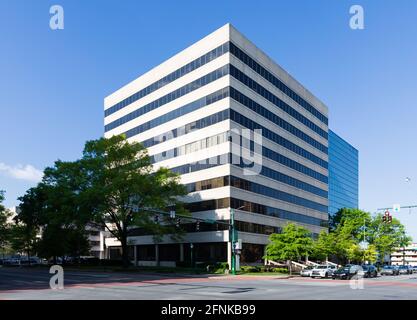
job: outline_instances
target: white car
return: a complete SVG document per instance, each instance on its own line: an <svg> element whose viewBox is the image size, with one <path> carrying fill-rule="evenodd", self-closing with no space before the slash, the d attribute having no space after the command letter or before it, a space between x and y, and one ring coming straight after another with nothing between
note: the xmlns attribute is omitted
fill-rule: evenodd
<svg viewBox="0 0 417 320"><path fill-rule="evenodd" d="M303 277L311 277L311 275L313 268L312 266L309 266L300 271L300 276Z"/></svg>
<svg viewBox="0 0 417 320"><path fill-rule="evenodd" d="M314 278L318 277L319 278L328 278L332 277L333 273L336 269L336 266L330 265L319 265L314 268L311 273L311 277Z"/></svg>

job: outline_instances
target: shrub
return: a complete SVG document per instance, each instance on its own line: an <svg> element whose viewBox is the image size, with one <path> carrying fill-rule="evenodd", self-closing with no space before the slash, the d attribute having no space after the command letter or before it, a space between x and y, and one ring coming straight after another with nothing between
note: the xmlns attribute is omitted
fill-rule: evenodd
<svg viewBox="0 0 417 320"><path fill-rule="evenodd" d="M225 271L229 269L229 264L226 262L220 262L222 263L217 263L213 265L210 265L210 270L208 271L211 271L215 273L225 273Z"/></svg>
<svg viewBox="0 0 417 320"><path fill-rule="evenodd" d="M286 268L273 268L273 270L271 271L278 273L288 273L288 269Z"/></svg>
<svg viewBox="0 0 417 320"><path fill-rule="evenodd" d="M241 266L240 268L241 272L248 273L260 272L261 269L259 267L253 266Z"/></svg>

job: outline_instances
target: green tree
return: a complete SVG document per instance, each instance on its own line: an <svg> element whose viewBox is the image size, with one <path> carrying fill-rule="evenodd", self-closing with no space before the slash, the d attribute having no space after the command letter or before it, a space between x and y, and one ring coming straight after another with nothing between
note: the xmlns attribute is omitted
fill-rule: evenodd
<svg viewBox="0 0 417 320"><path fill-rule="evenodd" d="M4 258L4 254L10 243L10 237L11 235L10 230L10 226L8 222L12 215L12 213L1 204L4 200L4 191L0 191L0 248Z"/></svg>
<svg viewBox="0 0 417 320"><path fill-rule="evenodd" d="M373 264L377 261L378 257L378 253L375 245L371 244L364 250L363 251L363 258L364 262L368 261L369 263Z"/></svg>
<svg viewBox="0 0 417 320"><path fill-rule="evenodd" d="M334 216L331 217L330 226L330 232L334 240L333 251L336 257L344 263L355 261L361 261L363 256L359 243L368 240L370 232L369 226L372 221L370 213L358 209L344 208L337 212Z"/></svg>
<svg viewBox="0 0 417 320"><path fill-rule="evenodd" d="M311 237L311 234L306 228L290 223L283 228L282 233L270 235L268 244L266 248L266 258L273 261L286 260L290 274L292 273L291 266L291 260L299 259L308 255L313 251L313 241Z"/></svg>
<svg viewBox="0 0 417 320"><path fill-rule="evenodd" d="M39 234L42 223L45 200L45 194L43 189L39 187L32 187L23 196L18 198L20 202L18 209L18 212L15 218L15 225L13 225L11 232L12 236L11 237L12 248L17 251L26 253L29 258L34 253L37 241L38 241L37 235Z"/></svg>
<svg viewBox="0 0 417 320"><path fill-rule="evenodd" d="M368 242L373 245L374 245L378 253L378 260L382 263L385 256L390 254L394 251L399 248L405 247L411 242L411 238L406 235L406 231L404 226L400 222L397 218L393 218L391 223L384 222L382 218L382 214L377 214L372 220L369 227L369 238Z"/></svg>
<svg viewBox="0 0 417 320"><path fill-rule="evenodd" d="M89 202L93 221L108 229L110 233L120 241L122 249L122 257L125 267L129 263L127 238L130 227L135 226L143 228L155 234L156 239L164 233L175 233L175 227L170 223L155 223L153 216L146 208L154 208L164 210L169 206L175 205L179 211L183 209L178 197L186 195L186 188L179 183L179 176L166 168L153 169L147 150L139 143L135 142L129 143L124 136L114 136L108 139L104 138L87 142L85 146L80 164L81 169L85 177L88 188L82 193L82 197Z"/></svg>
<svg viewBox="0 0 417 320"><path fill-rule="evenodd" d="M37 244L36 248L39 256L45 258L53 257L55 264L58 257L62 257L65 263L65 256L77 257L88 254L90 249L89 243L86 232L74 228L64 227L61 225L48 224L43 230L41 239Z"/></svg>
<svg viewBox="0 0 417 320"><path fill-rule="evenodd" d="M329 258L329 256L335 253L335 245L336 241L334 233L328 232L326 230L322 230L324 231L321 231L316 241L314 241L313 252L313 256L317 259L321 260L325 259L327 261Z"/></svg>
<svg viewBox="0 0 417 320"><path fill-rule="evenodd" d="M86 192L89 187L87 178L83 173L80 161L70 162L64 162L59 160L55 162L53 167L49 167L45 169L42 182L39 186L44 192L46 196L43 213L45 226L41 240L39 244L39 249L43 257L54 257L68 255L74 257L79 257L88 253L88 242L86 232L86 226L90 223L92 206L90 204L89 199L85 198ZM65 235L64 243L54 243L54 238L59 239Z"/></svg>

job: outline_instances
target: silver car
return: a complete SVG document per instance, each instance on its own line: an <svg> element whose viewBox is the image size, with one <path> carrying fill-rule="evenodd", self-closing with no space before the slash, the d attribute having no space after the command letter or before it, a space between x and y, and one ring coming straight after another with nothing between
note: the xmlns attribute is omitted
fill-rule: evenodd
<svg viewBox="0 0 417 320"><path fill-rule="evenodd" d="M307 267L302 270L301 269L300 276L303 277L311 277L311 275L313 268L312 266L309 266Z"/></svg>
<svg viewBox="0 0 417 320"><path fill-rule="evenodd" d="M330 265L319 265L314 268L311 273L311 277L314 278L318 277L319 278L328 278L332 277L333 273L336 269L336 266Z"/></svg>

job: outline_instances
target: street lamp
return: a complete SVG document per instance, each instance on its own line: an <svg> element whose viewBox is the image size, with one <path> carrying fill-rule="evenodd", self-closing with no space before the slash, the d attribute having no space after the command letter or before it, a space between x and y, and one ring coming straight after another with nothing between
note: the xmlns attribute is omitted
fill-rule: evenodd
<svg viewBox="0 0 417 320"><path fill-rule="evenodd" d="M245 207L244 205L236 209L230 207L230 219L231 245L232 256L231 259L231 270L233 275L236 275L236 251L235 244L237 240L236 238L237 232L234 221L235 210L239 210Z"/></svg>

